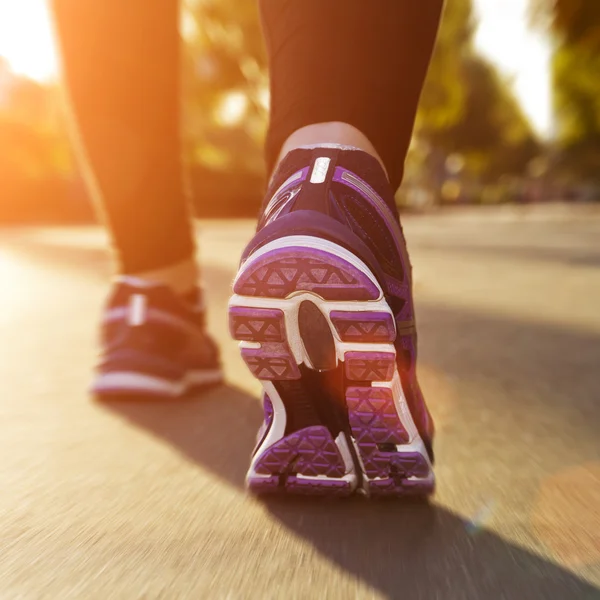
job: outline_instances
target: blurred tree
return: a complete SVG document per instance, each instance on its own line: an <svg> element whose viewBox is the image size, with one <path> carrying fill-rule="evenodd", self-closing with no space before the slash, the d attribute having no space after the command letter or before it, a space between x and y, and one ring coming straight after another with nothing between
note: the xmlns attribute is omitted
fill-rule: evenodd
<svg viewBox="0 0 600 600"><path fill-rule="evenodd" d="M475 29L472 0L455 0L447 3L429 74L424 89L416 129L417 136L428 144L442 150L444 154L458 153L464 157L466 169L485 178L496 178L503 174L521 174L525 172L528 162L539 152L539 144L513 93L510 83L502 78L495 67L475 51L473 40ZM439 153L430 155L435 162L439 162Z"/></svg>
<svg viewBox="0 0 600 600"><path fill-rule="evenodd" d="M184 70L187 102L188 155L191 159L215 167L261 172L262 152L260 148L266 125L268 78L266 61L256 3L236 0L187 0L182 29L187 42ZM447 4L418 114L416 131L419 138L435 145L443 153L464 152L470 164L480 172L520 172L535 150L534 136L515 99L509 85L498 76L494 68L477 55L473 45L475 25L471 0L454 0Z"/></svg>
<svg viewBox="0 0 600 600"><path fill-rule="evenodd" d="M258 12L257 2L241 2L237 0L188 0L184 6L182 29L186 44L183 67L186 104L186 124L188 155L189 159L213 167L255 173L262 172L262 142L267 122L268 76Z"/></svg>
<svg viewBox="0 0 600 600"><path fill-rule="evenodd" d="M551 24L555 34L555 50L553 60L553 79L557 145L560 170L578 178L600 179L600 2L596 0L531 0L535 19L539 25Z"/></svg>
<svg viewBox="0 0 600 600"><path fill-rule="evenodd" d="M433 132L440 132L450 128L458 123L464 115L467 94L466 89L461 83L462 77L461 69L464 58L473 54L473 46L472 42L475 28L471 0L455 0L446 4L435 48L421 98L417 123L417 131L422 135L427 136Z"/></svg>
<svg viewBox="0 0 600 600"><path fill-rule="evenodd" d="M463 58L460 70L462 85L465 95L461 118L453 125L438 131L431 131L429 135L430 141L440 146L448 153L458 153L463 155L469 168L477 174L489 179L494 179L504 174L523 174L529 162L540 151L539 144L508 83L504 81L495 68L482 58L474 54Z"/></svg>
<svg viewBox="0 0 600 600"><path fill-rule="evenodd" d="M600 3L596 0L554 0L553 4L554 10L554 17L553 21L556 29L564 34L568 42L597 49L600 47Z"/></svg>

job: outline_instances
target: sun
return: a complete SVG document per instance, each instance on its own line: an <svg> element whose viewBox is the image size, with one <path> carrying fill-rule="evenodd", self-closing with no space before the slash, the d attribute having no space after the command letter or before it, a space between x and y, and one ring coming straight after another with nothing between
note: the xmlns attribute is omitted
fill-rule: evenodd
<svg viewBox="0 0 600 600"><path fill-rule="evenodd" d="M47 81L53 79L57 72L57 57L52 32L50 12L45 0L0 0L0 56L7 61L12 71L39 81Z"/></svg>

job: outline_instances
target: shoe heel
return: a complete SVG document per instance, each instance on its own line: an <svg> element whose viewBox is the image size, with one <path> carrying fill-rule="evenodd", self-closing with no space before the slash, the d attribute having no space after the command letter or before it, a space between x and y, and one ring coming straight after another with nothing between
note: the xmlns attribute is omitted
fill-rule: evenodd
<svg viewBox="0 0 600 600"><path fill-rule="evenodd" d="M241 355L253 375L260 380L277 380L300 379L300 372L286 338L284 314L282 310L278 309L259 308L240 306L230 306L229 313L229 326L232 337L238 341L255 343L257 347L245 347L240 343Z"/></svg>
<svg viewBox="0 0 600 600"><path fill-rule="evenodd" d="M277 240L251 255L241 269L234 283L234 295L230 301L229 322L232 336L240 342L241 354L254 376L260 380L273 406L273 417L254 457L247 479L249 487L256 492L284 492L325 495L348 495L360 487L366 494L397 496L432 493L433 477L430 463L405 399L396 363L396 328L393 314L374 275L360 259L340 246L319 238L297 236ZM316 373L336 372L343 382L336 399L320 393L312 402L330 403L342 411L344 424L339 433L321 421L295 431L286 429L290 401L288 390Z"/></svg>
<svg viewBox="0 0 600 600"><path fill-rule="evenodd" d="M234 305L229 307L229 326L232 337L241 342L241 354L253 375L261 380L271 407L266 429L256 451L247 479L247 487L256 494L289 493L301 495L344 496L351 494L355 487L354 465L342 433L335 440L328 428L322 425L308 426L285 436L286 413L280 393L275 384L281 385L281 381L300 380L301 373L287 340L284 310L278 309ZM243 347L247 344L257 347Z"/></svg>

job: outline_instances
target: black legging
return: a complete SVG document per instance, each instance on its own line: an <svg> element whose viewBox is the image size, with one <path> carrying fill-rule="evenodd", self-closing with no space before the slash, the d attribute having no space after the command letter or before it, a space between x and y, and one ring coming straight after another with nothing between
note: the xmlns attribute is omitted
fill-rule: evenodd
<svg viewBox="0 0 600 600"><path fill-rule="evenodd" d="M180 122L178 0L53 0L66 78L79 137L99 192L99 199L117 251L122 272L133 273L157 269L185 260L193 255L194 243L182 178L179 126ZM266 145L267 167L271 168L285 139L301 126L337 120L351 124L367 136L382 158L394 187L400 184L405 156L411 136L417 104L437 30L443 0L259 0L269 58L271 78L271 119Z"/></svg>

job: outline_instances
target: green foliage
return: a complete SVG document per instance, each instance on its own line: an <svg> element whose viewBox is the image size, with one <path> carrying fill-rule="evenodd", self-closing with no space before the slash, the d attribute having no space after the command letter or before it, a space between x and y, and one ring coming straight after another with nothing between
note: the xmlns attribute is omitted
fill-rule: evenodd
<svg viewBox="0 0 600 600"><path fill-rule="evenodd" d="M556 51L553 62L555 110L561 170L579 178L600 180L600 83L598 74L600 73L600 55L586 44L567 43Z"/></svg>
<svg viewBox="0 0 600 600"><path fill-rule="evenodd" d="M447 130L457 124L463 116L467 93L465 87L461 85L461 69L464 58L472 53L472 41L474 29L471 0L455 0L446 4L435 48L421 98L417 123L417 130L427 137L428 132Z"/></svg>
<svg viewBox="0 0 600 600"><path fill-rule="evenodd" d="M574 44L583 46L587 46L590 50L594 49L596 50L600 49L600 2L597 0L555 0L554 5L554 24L556 29L563 34L569 44Z"/></svg>
<svg viewBox="0 0 600 600"><path fill-rule="evenodd" d="M559 126L559 137L564 144L571 145L587 139L600 141L600 55L588 47L575 44L566 44L556 51L553 62L555 89L555 101Z"/></svg>
<svg viewBox="0 0 600 600"><path fill-rule="evenodd" d="M539 152L538 144L529 124L508 85L488 62L477 56L473 55L464 59L461 66L462 85L466 95L462 118L452 127L431 135L431 139L447 151L464 155L472 170L481 175L494 178L506 173L524 173L528 162Z"/></svg>
<svg viewBox="0 0 600 600"><path fill-rule="evenodd" d="M267 119L267 106L264 100L268 84L267 67L256 3L237 0L188 0L184 27L187 43L184 67L187 105L186 130L188 134L188 156L193 160L229 169L234 168L258 172L261 168L261 146ZM447 3L429 73L422 95L416 129L418 137L433 144L443 153L456 152L464 153L473 168L481 172L514 172L522 169L534 150L535 144L529 124L523 116L507 84L499 78L494 68L477 55L473 47L474 21L471 0L453 0ZM242 118L233 123L224 123L219 114L227 98L236 93L242 93L248 102Z"/></svg>
<svg viewBox="0 0 600 600"><path fill-rule="evenodd" d="M259 20L257 2L241 2L237 0L190 0L185 4L183 26L186 45L184 56L184 76L188 157L212 166L256 172L262 170L262 153L261 146L267 122L267 105L266 101L268 85L267 64ZM237 118L229 120L221 114L228 101L237 98L242 107Z"/></svg>
<svg viewBox="0 0 600 600"><path fill-rule="evenodd" d="M424 89L416 129L418 137L447 154L460 153L466 160L467 169L480 176L494 178L505 173L522 173L539 148L530 124L521 111L508 82L504 81L492 65L476 53L473 43L473 36L475 27L471 0L457 0L447 3L432 63Z"/></svg>
<svg viewBox="0 0 600 600"><path fill-rule="evenodd" d="M558 162L562 172L581 178L600 179L600 2L596 0L532 0L538 19L551 24L555 33L556 48L553 59L553 73ZM545 21L539 16L544 15Z"/></svg>

